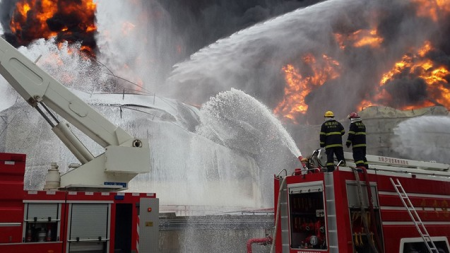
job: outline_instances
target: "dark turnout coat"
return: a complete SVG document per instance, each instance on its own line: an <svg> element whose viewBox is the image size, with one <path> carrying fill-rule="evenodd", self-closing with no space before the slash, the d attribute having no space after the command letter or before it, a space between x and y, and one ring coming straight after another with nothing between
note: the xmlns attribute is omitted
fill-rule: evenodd
<svg viewBox="0 0 450 253"><path fill-rule="evenodd" d="M344 126L343 128L342 124L337 121L333 119L331 119L324 122L321 127L320 134L320 147L330 148L337 147L342 147L342 137L345 133Z"/></svg>
<svg viewBox="0 0 450 253"><path fill-rule="evenodd" d="M346 144L349 145L347 146L352 145L352 148L365 147L366 147L366 128L364 124L361 120L362 119L354 119L356 120L352 120L352 121L349 128L349 132Z"/></svg>

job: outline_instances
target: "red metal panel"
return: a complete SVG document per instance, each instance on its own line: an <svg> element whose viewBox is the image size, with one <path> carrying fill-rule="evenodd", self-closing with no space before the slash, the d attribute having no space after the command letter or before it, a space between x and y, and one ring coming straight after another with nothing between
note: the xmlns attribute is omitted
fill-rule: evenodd
<svg viewBox="0 0 450 253"><path fill-rule="evenodd" d="M23 199L24 192L23 190L24 184L23 186L23 177L21 177L22 181L22 182L12 181L7 181L9 180L1 177L5 176L6 175L0 172L0 199L3 200L19 200Z"/></svg>
<svg viewBox="0 0 450 253"><path fill-rule="evenodd" d="M412 220L406 209L404 210L382 210L381 215L382 213L382 220L386 222L390 222L394 221L399 222L412 222ZM450 222L450 217L448 213L446 214L441 213L437 211L438 212L432 211L423 211L417 210L417 212L420 218L423 222Z"/></svg>
<svg viewBox="0 0 450 253"><path fill-rule="evenodd" d="M63 247L62 243L52 243L47 242L43 243L31 243L9 244L0 244L0 252L5 253L58 253L62 253L63 251Z"/></svg>
<svg viewBox="0 0 450 253"><path fill-rule="evenodd" d="M2 201L0 205L0 223L9 222L22 222L23 220L23 203L16 201Z"/></svg>
<svg viewBox="0 0 450 253"><path fill-rule="evenodd" d="M7 153L0 153L0 161L12 161L21 162L25 163L26 159L26 155L25 154Z"/></svg>
<svg viewBox="0 0 450 253"><path fill-rule="evenodd" d="M13 197L16 196L12 191L14 190L19 192L23 190L23 179L25 171L25 155L21 154L12 154L0 153L0 191L12 193Z"/></svg>
<svg viewBox="0 0 450 253"><path fill-rule="evenodd" d="M410 194L412 193L423 194L446 195L450 195L450 182L446 181L414 178L412 177L399 177L398 178L404 189L406 193ZM379 175L378 185L379 191L386 191L395 192L395 190L391 183L389 179L391 178L396 179L397 177L393 176L389 176Z"/></svg>
<svg viewBox="0 0 450 253"><path fill-rule="evenodd" d="M345 180L346 180L349 173L345 173L340 171L333 172L334 180L336 211L337 223L338 237L339 251L346 252L353 252L353 240L351 235L350 220L349 210L347 198L347 193Z"/></svg>
<svg viewBox="0 0 450 253"><path fill-rule="evenodd" d="M3 243L17 243L22 242L22 226L13 226L9 227L1 227L0 230L0 244ZM4 252L2 251L0 250L0 252ZM0 248L1 250L1 246Z"/></svg>
<svg viewBox="0 0 450 253"><path fill-rule="evenodd" d="M379 195L379 201L381 206L395 206L400 207L398 206L403 206L401 200L397 194L396 192L395 195L382 195L384 194Z"/></svg>
<svg viewBox="0 0 450 253"><path fill-rule="evenodd" d="M0 223L5 223L0 228L0 243L18 243L22 241L23 204L23 199L24 193L23 188L24 184L23 181L25 170L25 155L21 154L10 154L0 153Z"/></svg>
<svg viewBox="0 0 450 253"><path fill-rule="evenodd" d="M108 192L83 192L85 191L75 192L71 191L67 193L67 201L113 201L114 199L114 194L116 193Z"/></svg>
<svg viewBox="0 0 450 253"><path fill-rule="evenodd" d="M24 199L25 203L27 201L44 201L42 202L49 201L65 201L66 197L66 192L62 191L25 191Z"/></svg>
<svg viewBox="0 0 450 253"><path fill-rule="evenodd" d="M427 231L429 232L430 236L446 236L448 239L450 236L450 226L445 224L440 225L438 224L434 224L432 225L426 224Z"/></svg>

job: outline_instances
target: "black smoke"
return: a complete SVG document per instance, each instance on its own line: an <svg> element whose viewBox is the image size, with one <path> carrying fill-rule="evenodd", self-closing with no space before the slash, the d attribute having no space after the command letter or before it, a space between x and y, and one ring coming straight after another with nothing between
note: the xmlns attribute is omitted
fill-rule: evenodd
<svg viewBox="0 0 450 253"><path fill-rule="evenodd" d="M48 38L48 34L52 32L57 33L56 38L56 42L80 43L85 48L89 48L89 52L94 56L97 49L97 44L95 38L96 30L88 30L89 24L95 24L95 13L86 13L81 7L86 0L79 0L75 1L67 0L60 0L56 2L57 12L51 17L47 19L44 28L40 28L40 21L37 20L37 15L43 12L42 2L38 0L34 1L37 3L27 13L26 18L17 15L16 5L20 0L2 0L0 3L0 22L4 31L4 38L15 47L23 46L27 46L34 41L41 38ZM10 25L12 20L23 25L14 32ZM28 0L23 0L19 2L33 2Z"/></svg>
<svg viewBox="0 0 450 253"><path fill-rule="evenodd" d="M173 25L173 32L181 36L186 47L185 57L186 57L221 38L226 37L236 32L251 26L255 24L305 6L320 2L320 0L248 0L244 1L240 0L158 0L162 7L170 14ZM146 4L151 7L151 0Z"/></svg>
<svg viewBox="0 0 450 253"><path fill-rule="evenodd" d="M143 9L151 19L148 25L151 31L145 37L148 44L150 44L146 53L148 58L157 64L148 68L153 70L150 77L144 81L148 83L159 83L161 87L151 87L154 91L167 96L173 96L166 91L172 88L163 85L173 69L174 64L188 60L191 55L220 39L225 38L241 30L252 26L256 24L302 7L314 4L323 0L194 0L140 0L132 2L136 8ZM184 102L191 102L197 105L205 100L186 99L184 95L173 97ZM205 82L201 89L210 90L209 94L216 95L219 90ZM254 71L254 76L265 70L261 68ZM176 89L184 90L185 86ZM147 43L140 40L138 43Z"/></svg>

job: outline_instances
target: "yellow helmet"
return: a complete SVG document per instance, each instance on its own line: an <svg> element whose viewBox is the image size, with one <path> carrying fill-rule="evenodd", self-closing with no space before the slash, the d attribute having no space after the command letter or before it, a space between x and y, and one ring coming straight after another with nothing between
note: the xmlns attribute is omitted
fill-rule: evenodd
<svg viewBox="0 0 450 253"><path fill-rule="evenodd" d="M324 118L325 117L334 117L334 113L332 111L329 111L325 112Z"/></svg>

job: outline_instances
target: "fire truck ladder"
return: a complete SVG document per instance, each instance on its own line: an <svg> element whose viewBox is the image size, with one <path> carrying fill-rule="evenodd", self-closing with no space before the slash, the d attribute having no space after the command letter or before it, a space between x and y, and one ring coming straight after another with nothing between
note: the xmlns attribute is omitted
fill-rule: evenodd
<svg viewBox="0 0 450 253"><path fill-rule="evenodd" d="M431 238L428 232L415 209L404 189L398 179L397 178L395 183L391 177L390 180L401 200L403 204L407 210L417 229L417 230L421 236L428 250L428 252L433 253L439 253L439 252Z"/></svg>
<svg viewBox="0 0 450 253"><path fill-rule="evenodd" d="M327 219L328 227L329 245L330 253L339 253L338 242L337 224L336 209L334 190L334 180L332 172L325 172L324 175L325 186L326 196L326 203Z"/></svg>

